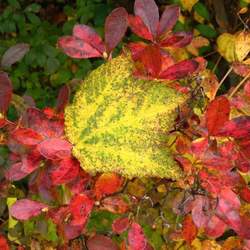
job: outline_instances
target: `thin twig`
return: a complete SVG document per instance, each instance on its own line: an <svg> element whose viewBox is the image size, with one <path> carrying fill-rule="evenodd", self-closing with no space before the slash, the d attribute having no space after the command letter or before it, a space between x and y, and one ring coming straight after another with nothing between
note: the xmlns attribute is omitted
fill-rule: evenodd
<svg viewBox="0 0 250 250"><path fill-rule="evenodd" d="M245 82L248 78L249 78L250 74L249 72L240 82L235 88L229 96L229 98L230 100L233 96L238 90Z"/></svg>
<svg viewBox="0 0 250 250"><path fill-rule="evenodd" d="M218 58L216 63L212 70L212 72L216 72L215 71L219 64L222 58L222 56L218 56L220 57Z"/></svg>
<svg viewBox="0 0 250 250"><path fill-rule="evenodd" d="M232 65L221 80L218 86L217 91L218 91L224 82L227 77L231 72L233 69Z"/></svg>

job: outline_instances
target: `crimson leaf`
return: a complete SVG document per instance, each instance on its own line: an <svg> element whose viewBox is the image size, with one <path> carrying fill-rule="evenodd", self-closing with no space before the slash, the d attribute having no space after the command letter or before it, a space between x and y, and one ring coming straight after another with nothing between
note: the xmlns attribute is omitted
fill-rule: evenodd
<svg viewBox="0 0 250 250"><path fill-rule="evenodd" d="M113 10L106 19L105 24L105 41L107 52L110 53L119 43L125 34L128 24L128 14L125 8L120 7Z"/></svg>

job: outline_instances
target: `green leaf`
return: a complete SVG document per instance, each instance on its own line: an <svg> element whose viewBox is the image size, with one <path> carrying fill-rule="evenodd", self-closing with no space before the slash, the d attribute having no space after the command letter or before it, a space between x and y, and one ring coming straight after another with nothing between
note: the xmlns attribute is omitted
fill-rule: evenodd
<svg viewBox="0 0 250 250"><path fill-rule="evenodd" d="M53 223L51 219L50 219L46 222L48 222L48 228L46 238L47 240L52 241L54 242L58 240L57 231L56 225Z"/></svg>
<svg viewBox="0 0 250 250"><path fill-rule="evenodd" d="M36 15L30 12L29 12L26 14L29 21L34 25L39 25L41 22L40 18Z"/></svg>
<svg viewBox="0 0 250 250"><path fill-rule="evenodd" d="M56 56L59 52L56 48L48 44L46 44L43 46L43 50L45 54L49 57L56 57Z"/></svg>
<svg viewBox="0 0 250 250"><path fill-rule="evenodd" d="M45 69L48 74L52 74L53 73L59 68L60 64L60 62L55 58L48 58L46 64Z"/></svg>
<svg viewBox="0 0 250 250"><path fill-rule="evenodd" d="M16 0L8 0L9 5L10 5L15 8L20 9L21 8L20 3Z"/></svg>
<svg viewBox="0 0 250 250"><path fill-rule="evenodd" d="M218 35L215 29L211 27L208 25L202 24L198 24L196 27L196 28L201 34L202 35L205 37L210 38L214 38Z"/></svg>
<svg viewBox="0 0 250 250"><path fill-rule="evenodd" d="M164 242L161 236L161 232L157 230L153 230L150 225L143 225L143 229L146 236L146 237L152 245L154 248L155 249L161 249L162 246Z"/></svg>
<svg viewBox="0 0 250 250"><path fill-rule="evenodd" d="M36 3L32 3L34 4L31 4L26 7L24 11L26 12L30 12L37 13L40 11L41 7L42 6Z"/></svg>
<svg viewBox="0 0 250 250"><path fill-rule="evenodd" d="M94 232L102 234L108 233L112 231L112 224L113 220L114 220L120 216L107 211L93 211L91 215L88 222L87 227L88 232Z"/></svg>
<svg viewBox="0 0 250 250"><path fill-rule="evenodd" d="M24 234L27 236L32 235L32 233L34 233L35 226L35 222L31 220L27 220L29 221L24 221L23 224L24 230Z"/></svg>
<svg viewBox="0 0 250 250"><path fill-rule="evenodd" d="M8 228L11 229L15 227L18 222L17 220L13 219L13 217L11 217L10 213L9 215ZM9 211L11 207L17 200L17 198L15 197L8 197L7 200L7 204Z"/></svg>
<svg viewBox="0 0 250 250"><path fill-rule="evenodd" d="M207 20L210 20L210 16L209 12L207 8L203 3L199 2L198 2L193 6L195 7L193 7L196 12L201 16Z"/></svg>

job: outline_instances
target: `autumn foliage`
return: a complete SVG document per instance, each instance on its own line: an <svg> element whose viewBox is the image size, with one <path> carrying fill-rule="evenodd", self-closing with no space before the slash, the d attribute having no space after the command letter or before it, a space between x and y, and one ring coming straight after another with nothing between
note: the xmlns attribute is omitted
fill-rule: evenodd
<svg viewBox="0 0 250 250"><path fill-rule="evenodd" d="M83 170L78 161L72 154L73 145L67 140L64 131L64 109L70 100L72 86L68 85L61 88L55 107L48 107L41 110L23 100L23 109L18 111L17 120L8 119L8 109L16 104L17 97L14 93L10 77L4 72L0 72L0 144L8 148L8 158L4 167L4 176L0 183L0 197L7 200L9 227L0 234L0 249L10 249L9 245L13 243L18 249L38 241L44 242L53 249L82 249L80 244L87 246L89 250L105 250L194 249L250 249L250 173L250 66L247 56L249 52L249 31L241 31L234 37L226 36L232 43L245 45L231 48L241 50L237 52L238 57L228 59L229 52L219 44L224 41L222 36L218 41L218 51L229 63L229 72L238 76L239 83L235 82L230 89L222 90L225 79L219 82L213 71L207 69L207 60L190 53L186 59L176 55L194 50L195 35L189 31L172 31L181 13L179 5L170 5L165 7L160 17L158 8L154 0L135 0L134 14L128 14L124 8L120 7L112 11L106 19L104 39L92 28L84 24L75 24L72 35L61 37L58 42L58 47L69 57L82 59L99 57L110 61L115 48L121 41L128 29L141 39L124 45L122 53L130 53L134 63L134 78L155 79L183 93L188 97L184 106L179 108L175 126L169 133L169 140L164 146L170 148L183 173L183 177L176 182L169 179L149 178L128 180L116 173L102 173L92 176ZM17 225L24 225L27 234L29 227L35 232L31 239L19 239L11 235L13 229ZM48 241L45 236L38 236L42 231L42 225L57 235ZM22 184L27 188L26 192L20 192Z"/></svg>

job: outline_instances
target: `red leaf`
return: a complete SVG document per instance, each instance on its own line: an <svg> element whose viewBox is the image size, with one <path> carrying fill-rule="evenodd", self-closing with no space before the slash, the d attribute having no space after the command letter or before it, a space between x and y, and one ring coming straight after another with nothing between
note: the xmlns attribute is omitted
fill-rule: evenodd
<svg viewBox="0 0 250 250"><path fill-rule="evenodd" d="M133 60L136 61L140 58L143 53L144 50L148 45L142 42L137 42L135 43L129 43L128 46L132 55Z"/></svg>
<svg viewBox="0 0 250 250"><path fill-rule="evenodd" d="M84 226L86 223L90 213L91 213L94 203L94 201L84 194L78 194L73 197L69 205L70 210L72 215L72 219L70 223L71 225L76 226Z"/></svg>
<svg viewBox="0 0 250 250"><path fill-rule="evenodd" d="M249 136L250 134L250 116L239 116L241 117L237 117L231 120L226 122L220 129L217 134L217 136L227 136L239 139L239 138L243 138Z"/></svg>
<svg viewBox="0 0 250 250"><path fill-rule="evenodd" d="M161 51L161 59L162 63L161 68L161 72L165 71L167 69L171 66L175 64L173 57L168 53L162 50Z"/></svg>
<svg viewBox="0 0 250 250"><path fill-rule="evenodd" d="M123 183L123 179L121 177L114 173L104 173L98 178L95 184L94 190L97 198L98 199L102 198L103 196L112 194L120 190L121 187Z"/></svg>
<svg viewBox="0 0 250 250"><path fill-rule="evenodd" d="M69 158L71 157L71 154L72 144L65 140L57 138L53 138L45 140L38 145L37 148L41 155L48 159L55 160Z"/></svg>
<svg viewBox="0 0 250 250"><path fill-rule="evenodd" d="M40 163L42 159L42 158L40 154L37 150L38 149L35 149L28 153L29 154L22 155L22 163L21 170L29 174L31 173L38 168Z"/></svg>
<svg viewBox="0 0 250 250"><path fill-rule="evenodd" d="M90 175L81 169L80 170L78 176L78 177L71 182L67 184L72 194L76 194L85 192L88 184L91 180L91 179Z"/></svg>
<svg viewBox="0 0 250 250"><path fill-rule="evenodd" d="M128 14L125 8L121 7L120 7L113 10L106 19L105 24L105 41L107 52L110 53L119 43L122 39L126 32L128 25Z"/></svg>
<svg viewBox="0 0 250 250"><path fill-rule="evenodd" d="M10 249L8 245L8 243L5 237L1 235L0 236L0 249L3 250L9 250Z"/></svg>
<svg viewBox="0 0 250 250"><path fill-rule="evenodd" d="M250 191L249 187L245 186L240 192L240 197L247 202L250 203Z"/></svg>
<svg viewBox="0 0 250 250"><path fill-rule="evenodd" d="M144 250L146 249L147 241L143 231L140 225L134 222L133 222L129 230L128 235L129 250Z"/></svg>
<svg viewBox="0 0 250 250"><path fill-rule="evenodd" d="M187 215L184 220L183 223L183 227L182 232L184 240L190 245L195 238L196 238L198 231L194 223L193 222L192 217L191 215Z"/></svg>
<svg viewBox="0 0 250 250"><path fill-rule="evenodd" d="M156 36L158 24L159 22L159 13L158 8L154 0L136 0L134 6L134 11L135 15L140 17L150 32L153 36L154 37Z"/></svg>
<svg viewBox="0 0 250 250"><path fill-rule="evenodd" d="M230 109L230 103L228 99L224 96L219 96L221 97L217 97L211 102L210 102L206 110L206 115L205 113L206 119L206 124L208 131L210 135L216 135L218 132L224 125L229 119Z"/></svg>
<svg viewBox="0 0 250 250"><path fill-rule="evenodd" d="M216 238L222 236L225 231L227 227L227 225L218 217L216 215L212 215L209 220L206 226L205 227L205 232L209 237L213 237Z"/></svg>
<svg viewBox="0 0 250 250"><path fill-rule="evenodd" d="M34 146L41 142L43 139L43 137L39 134L33 130L29 128L17 128L16 131L15 129L11 135L13 139L17 141L17 142L26 146Z"/></svg>
<svg viewBox="0 0 250 250"><path fill-rule="evenodd" d="M179 6L175 5L169 5L168 7L167 5L161 17L158 29L158 35L160 36L169 31L173 28L177 21L180 13L180 9Z"/></svg>
<svg viewBox="0 0 250 250"><path fill-rule="evenodd" d="M26 113L25 116L26 122L28 127L32 129L46 138L55 137L61 137L64 133L64 121L62 120L49 118L48 116L41 111L37 109L33 108L29 108Z"/></svg>
<svg viewBox="0 0 250 250"><path fill-rule="evenodd" d="M59 112L59 113L64 111L64 109L68 103L69 102L70 94L70 90L68 86L66 85L64 85L64 86L60 88L59 93L57 98L56 107L57 112Z"/></svg>
<svg viewBox="0 0 250 250"><path fill-rule="evenodd" d="M177 32L170 36L169 36L160 43L162 47L169 47L182 48L186 46L191 43L193 36L192 32Z"/></svg>
<svg viewBox="0 0 250 250"><path fill-rule="evenodd" d="M70 223L69 216L70 218L70 210L68 206L62 206L62 207L54 209L50 209L48 213L48 215L52 220L58 227L58 231L63 237L66 241L73 239L77 237L82 233L83 227L82 225L78 226L74 226L68 223Z"/></svg>
<svg viewBox="0 0 250 250"><path fill-rule="evenodd" d="M192 153L198 158L203 158L205 153L208 149L209 145L208 140L207 138L199 138L196 140L192 141L191 146Z"/></svg>
<svg viewBox="0 0 250 250"><path fill-rule="evenodd" d="M0 118L0 129L6 126L7 125L11 124L10 123L9 121L3 118Z"/></svg>
<svg viewBox="0 0 250 250"><path fill-rule="evenodd" d="M250 98L250 80L249 80L245 83L244 90L244 94L248 97Z"/></svg>
<svg viewBox="0 0 250 250"><path fill-rule="evenodd" d="M191 74L198 68L199 64L194 60L185 60L171 66L160 74L160 78L166 79L169 80L175 80L183 78L190 74Z"/></svg>
<svg viewBox="0 0 250 250"><path fill-rule="evenodd" d="M239 151L238 159L236 161L236 166L241 172L246 173L250 170L250 159L248 159L249 157L250 158L249 156L247 159L246 155L243 154L245 153L241 151L240 153Z"/></svg>
<svg viewBox="0 0 250 250"><path fill-rule="evenodd" d="M26 172L22 170L22 164L23 163L20 162L16 163L10 166L10 167L5 173L5 178L8 180L13 181L17 181L22 179L26 177L29 173Z"/></svg>
<svg viewBox="0 0 250 250"><path fill-rule="evenodd" d="M199 195L197 195L193 203L192 213L192 217L193 221L198 228L205 227L209 220L209 215L207 214L209 207L209 201L207 197Z"/></svg>
<svg viewBox="0 0 250 250"><path fill-rule="evenodd" d="M234 72L239 75L243 77L246 77L250 72L250 65L239 62L235 62L232 64Z"/></svg>
<svg viewBox="0 0 250 250"><path fill-rule="evenodd" d="M121 234L127 230L129 226L130 222L128 218L129 217L125 217L123 218L119 218L113 221L112 225L112 229L114 233L119 234Z"/></svg>
<svg viewBox="0 0 250 250"><path fill-rule="evenodd" d="M0 113L5 113L8 109L8 107L11 101L13 88L12 85L12 84L7 74L8 73L0 72Z"/></svg>
<svg viewBox="0 0 250 250"><path fill-rule="evenodd" d="M141 56L140 60L144 66L146 70L152 77L156 77L158 76L161 69L161 65L162 65L160 48L157 46L147 46L144 50Z"/></svg>
<svg viewBox="0 0 250 250"><path fill-rule="evenodd" d="M58 46L62 49L64 53L73 58L82 59L87 58L102 57L103 55L95 48L86 42L75 37L71 36L65 36L58 39Z"/></svg>
<svg viewBox="0 0 250 250"><path fill-rule="evenodd" d="M24 178L38 168L41 160L41 157L37 150L35 149L28 154L22 155L22 162L19 162L12 165L11 166L6 172L5 174L5 178L11 181L17 181Z"/></svg>
<svg viewBox="0 0 250 250"><path fill-rule="evenodd" d="M118 246L108 237L103 235L96 235L87 240L87 246L88 250L119 250Z"/></svg>
<svg viewBox="0 0 250 250"><path fill-rule="evenodd" d="M43 212L48 210L48 206L47 205L40 202L35 201L27 199L17 200L11 207L10 210L10 215L15 218L19 220L28 220L33 217L36 216L37 216Z"/></svg>
<svg viewBox="0 0 250 250"><path fill-rule="evenodd" d="M105 50L105 46L103 42L101 37L95 31L95 30L88 26L83 24L78 24L74 26L73 31L73 36L87 43L93 47L94 48L98 50L101 55L103 54Z"/></svg>
<svg viewBox="0 0 250 250"><path fill-rule="evenodd" d="M125 202L123 198L120 196L113 196L105 198L104 198L101 203L101 209L103 209L113 213L123 214L127 212L129 210L129 206L127 202Z"/></svg>
<svg viewBox="0 0 250 250"><path fill-rule="evenodd" d="M61 160L58 165L54 166L54 167L50 172L50 176L53 184L56 185L64 184L69 182L73 180L78 176L80 168L80 164L79 163L76 159L71 158L68 158Z"/></svg>
<svg viewBox="0 0 250 250"><path fill-rule="evenodd" d="M140 37L145 39L148 40L153 41L153 37L146 25L144 24L142 20L139 16L135 16L129 15L128 19L129 25L132 31L133 32Z"/></svg>
<svg viewBox="0 0 250 250"><path fill-rule="evenodd" d="M228 188L233 188L240 183L240 177L238 173L236 172L231 171L215 172L215 174L209 173L204 170L202 170L199 172L199 176L202 187L212 194L218 195L221 191L221 187Z"/></svg>
<svg viewBox="0 0 250 250"><path fill-rule="evenodd" d="M240 205L241 207L240 201L238 197L231 189L227 188L223 188L220 193L219 195L219 199L218 204L216 208L216 214L228 225L237 232L238 231L240 231L241 227L241 219L239 213Z"/></svg>

